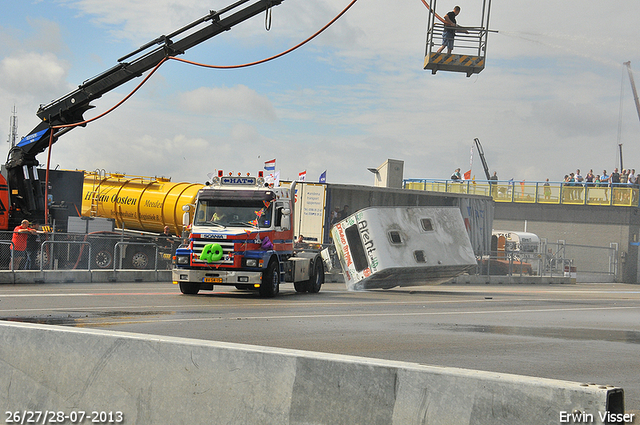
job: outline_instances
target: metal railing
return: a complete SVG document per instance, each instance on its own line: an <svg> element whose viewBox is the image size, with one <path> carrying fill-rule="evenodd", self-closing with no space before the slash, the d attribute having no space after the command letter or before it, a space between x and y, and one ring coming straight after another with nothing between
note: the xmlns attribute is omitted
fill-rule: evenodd
<svg viewBox="0 0 640 425"><path fill-rule="evenodd" d="M14 272L14 266L15 268L14 261L14 251L13 247L14 245L12 241L0 241L0 245L3 245L8 247L10 253L9 256L9 269ZM5 252L4 248L2 251Z"/></svg>
<svg viewBox="0 0 640 425"><path fill-rule="evenodd" d="M114 270L119 268L145 270L170 269L175 249L180 243L180 239L160 236L149 236L143 235L129 236L113 232L102 232L86 234L56 232L52 233L40 233L28 243L24 254L14 255L11 231L2 231L0 235L0 270L10 271L33 270Z"/></svg>
<svg viewBox="0 0 640 425"><path fill-rule="evenodd" d="M60 241L49 240L42 242L40 248L40 254L39 259L40 267L40 271L43 271L45 264L48 266L48 270L58 269L56 260L55 259L55 245L67 247L67 253L71 252L70 247L74 245L81 246L83 247L79 250L78 258L75 269L81 261L83 256L84 247L88 245L88 259L92 258L91 253L91 243L84 241ZM91 261L87 261L87 270L91 270ZM51 250L45 249L51 246Z"/></svg>
<svg viewBox="0 0 640 425"><path fill-rule="evenodd" d="M427 34L427 42L426 55L430 54L435 46L439 46L445 31L454 32L455 34L454 48L456 52L462 48L463 54L485 57L487 37L488 32L485 28L477 27L446 27L440 23L434 23L432 29Z"/></svg>
<svg viewBox="0 0 640 425"><path fill-rule="evenodd" d="M421 179L405 179L402 186L406 189L491 196L495 202L580 205L627 206L638 206L640 189L637 185L627 184L614 184L608 185L592 183L585 183L506 181L468 180L461 181Z"/></svg>
<svg viewBox="0 0 640 425"><path fill-rule="evenodd" d="M158 256L159 248L156 243L132 242L119 242L114 245L114 254L113 258L119 258L119 269L123 269L123 249L120 247L137 246L145 246L153 249L155 253L154 258L154 270L158 271ZM149 259L147 252L143 251L135 252L131 258L132 266L137 266L134 268L145 269L148 267ZM117 270L115 260L113 263L113 271Z"/></svg>
<svg viewBox="0 0 640 425"><path fill-rule="evenodd" d="M591 281L590 276L597 279L605 277L609 280L613 281L617 275L619 266L618 258L619 254L617 243L613 243L606 247L572 244L568 244L564 241L549 242L543 238L534 251L526 252L517 250L495 251L478 254L478 266L475 275L540 276L561 276L578 277L582 281Z"/></svg>

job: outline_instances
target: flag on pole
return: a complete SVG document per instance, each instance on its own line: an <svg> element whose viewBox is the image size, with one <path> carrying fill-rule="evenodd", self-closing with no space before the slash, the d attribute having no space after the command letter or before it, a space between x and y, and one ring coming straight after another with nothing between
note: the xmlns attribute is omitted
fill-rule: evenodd
<svg viewBox="0 0 640 425"><path fill-rule="evenodd" d="M471 175L473 160L473 145L471 145L470 156L470 164L469 169L468 171L464 173L463 179L466 180L467 180L471 179Z"/></svg>
<svg viewBox="0 0 640 425"><path fill-rule="evenodd" d="M278 171L276 172L272 172L265 176L265 182L271 186L275 187L279 187L280 183L280 172Z"/></svg>
<svg viewBox="0 0 640 425"><path fill-rule="evenodd" d="M305 181L306 175L306 170L301 172L300 171L298 181L303 182Z"/></svg>
<svg viewBox="0 0 640 425"><path fill-rule="evenodd" d="M274 160L266 161L264 167L264 169L267 171L275 172L276 159L272 159Z"/></svg>
<svg viewBox="0 0 640 425"><path fill-rule="evenodd" d="M326 175L327 171L326 170L322 172L319 178L319 183L326 183Z"/></svg>

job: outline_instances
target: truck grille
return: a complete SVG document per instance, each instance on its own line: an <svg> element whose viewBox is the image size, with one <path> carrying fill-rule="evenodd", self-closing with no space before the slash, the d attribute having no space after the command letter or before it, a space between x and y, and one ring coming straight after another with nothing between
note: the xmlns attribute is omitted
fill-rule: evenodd
<svg viewBox="0 0 640 425"><path fill-rule="evenodd" d="M234 261L231 256L234 250L234 241L222 241L200 240L193 240L193 253L194 251L193 263L207 264L207 261L200 260L200 256L205 246L211 243L217 243L222 247L223 251L223 256L222 260L209 263L210 264L225 264L232 265Z"/></svg>

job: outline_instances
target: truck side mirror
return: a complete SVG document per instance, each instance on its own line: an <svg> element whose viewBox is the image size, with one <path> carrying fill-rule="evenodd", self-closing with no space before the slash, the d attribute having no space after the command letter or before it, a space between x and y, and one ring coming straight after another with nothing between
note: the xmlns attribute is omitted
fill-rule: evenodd
<svg viewBox="0 0 640 425"><path fill-rule="evenodd" d="M182 224L184 228L188 227L190 223L190 216L188 210L188 206L187 209L183 214L182 219ZM184 210L184 207L183 208Z"/></svg>

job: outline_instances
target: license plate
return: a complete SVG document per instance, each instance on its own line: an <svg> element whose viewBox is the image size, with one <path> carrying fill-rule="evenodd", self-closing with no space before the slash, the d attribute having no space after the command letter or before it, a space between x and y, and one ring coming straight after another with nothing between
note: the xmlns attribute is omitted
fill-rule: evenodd
<svg viewBox="0 0 640 425"><path fill-rule="evenodd" d="M219 277L214 278L208 277L210 278L205 278L203 279L203 283L222 283L223 279Z"/></svg>

